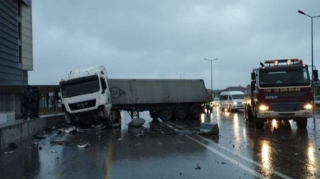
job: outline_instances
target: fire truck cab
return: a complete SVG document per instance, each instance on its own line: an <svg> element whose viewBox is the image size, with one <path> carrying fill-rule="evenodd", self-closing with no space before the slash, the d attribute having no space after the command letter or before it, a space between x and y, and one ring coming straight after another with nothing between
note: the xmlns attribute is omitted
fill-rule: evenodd
<svg viewBox="0 0 320 179"><path fill-rule="evenodd" d="M313 94L311 86L311 82L312 80L309 74L308 65L305 65L301 59L282 59L278 60L266 60L264 64L260 62L261 67L253 69L251 76L251 88L249 93L245 95L244 104L245 102L244 110L245 118L250 122L254 122L256 128L263 128L265 121L270 119L283 120L294 120L299 128L306 128L307 124L307 118L312 117L313 113ZM313 69L314 81L318 81L318 71Z"/></svg>

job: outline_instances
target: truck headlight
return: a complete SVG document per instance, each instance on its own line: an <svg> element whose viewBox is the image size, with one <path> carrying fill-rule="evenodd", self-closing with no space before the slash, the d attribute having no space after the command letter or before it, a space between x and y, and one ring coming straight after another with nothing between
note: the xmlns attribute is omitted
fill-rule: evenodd
<svg viewBox="0 0 320 179"><path fill-rule="evenodd" d="M312 105L308 103L309 104L305 104L304 106L304 109L312 109Z"/></svg>
<svg viewBox="0 0 320 179"><path fill-rule="evenodd" d="M265 111L270 109L269 108L267 105L263 105L263 104L259 106L259 110L261 111Z"/></svg>
<svg viewBox="0 0 320 179"><path fill-rule="evenodd" d="M237 102L233 102L233 105L237 105Z"/></svg>

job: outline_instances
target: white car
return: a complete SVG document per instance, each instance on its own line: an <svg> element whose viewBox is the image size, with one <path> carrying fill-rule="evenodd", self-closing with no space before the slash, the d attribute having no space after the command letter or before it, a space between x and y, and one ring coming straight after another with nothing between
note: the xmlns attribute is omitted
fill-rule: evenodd
<svg viewBox="0 0 320 179"><path fill-rule="evenodd" d="M215 97L212 102L212 106L215 106L213 107L218 106L220 105L219 98L220 97Z"/></svg>
<svg viewBox="0 0 320 179"><path fill-rule="evenodd" d="M230 112L232 111L236 111L243 110L244 108L244 93L241 91L224 91L220 93L220 97L219 98L220 102L221 110L224 111L226 110Z"/></svg>

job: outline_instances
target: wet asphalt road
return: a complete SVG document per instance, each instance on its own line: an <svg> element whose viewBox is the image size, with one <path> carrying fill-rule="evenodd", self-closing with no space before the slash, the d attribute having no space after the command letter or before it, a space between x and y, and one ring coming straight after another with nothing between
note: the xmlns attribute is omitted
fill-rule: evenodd
<svg viewBox="0 0 320 179"><path fill-rule="evenodd" d="M316 116L315 124L312 118L308 119L307 129L303 130L297 129L295 122L291 121L287 123L272 121L266 122L263 130L257 130L250 124L246 123L242 112L229 113L220 111L216 106L210 116L203 115L200 120L191 120L164 122L157 120L151 120L147 112L140 115L146 122L143 127L130 129L127 125L130 121L129 115L123 112L124 117L121 129L105 130L95 130L79 133L60 133L56 130L49 130L44 133L46 139L28 139L18 144L19 148L2 150L0 154L0 178L43 178L47 179L62 178L110 178L115 179L128 178L132 179L151 178L168 178L172 179L181 178L224 178L228 179L261 178L320 178L319 168L320 160L320 131L320 114ZM220 135L204 136L198 134L200 122L217 122L220 128ZM89 142L90 146L86 148L76 147Z"/></svg>

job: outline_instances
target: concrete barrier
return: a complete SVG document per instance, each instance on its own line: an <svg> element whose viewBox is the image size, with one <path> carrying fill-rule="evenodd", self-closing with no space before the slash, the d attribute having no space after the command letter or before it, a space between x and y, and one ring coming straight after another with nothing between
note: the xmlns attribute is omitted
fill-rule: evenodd
<svg viewBox="0 0 320 179"><path fill-rule="evenodd" d="M65 114L61 113L59 114L55 114L43 116L40 116L40 118L35 119L27 121L21 120L17 120L10 123L4 124L0 126L0 138L1 142L0 145L0 149L7 148L10 143L14 142L16 143L20 141L28 138L31 137L44 130L48 127L55 126L62 124L64 121L64 115Z"/></svg>

